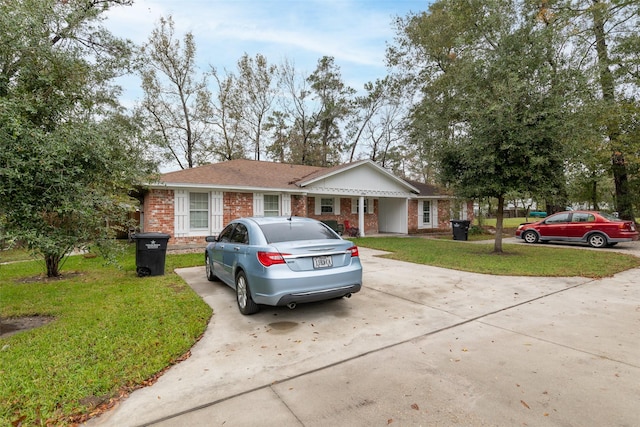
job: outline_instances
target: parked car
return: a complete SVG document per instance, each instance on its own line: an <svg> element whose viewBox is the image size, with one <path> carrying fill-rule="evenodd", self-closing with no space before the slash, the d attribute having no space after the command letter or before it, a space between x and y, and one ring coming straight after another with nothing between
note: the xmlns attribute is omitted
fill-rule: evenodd
<svg viewBox="0 0 640 427"><path fill-rule="evenodd" d="M230 222L217 237L210 236L205 239L208 243L205 253L206 275L211 282L217 278L235 290L238 308L242 314L252 314L258 311L261 304L294 308L297 304L351 296L362 288L362 268L359 257L358 247L351 242L343 239L327 225L313 219L298 217L251 217L237 219Z"/></svg>
<svg viewBox="0 0 640 427"><path fill-rule="evenodd" d="M529 243L552 241L586 242L591 246L597 248L614 245L620 242L638 240L638 233L634 222L622 220L612 215L602 212L582 211L569 211L553 214L538 222L521 224L516 231L515 236Z"/></svg>

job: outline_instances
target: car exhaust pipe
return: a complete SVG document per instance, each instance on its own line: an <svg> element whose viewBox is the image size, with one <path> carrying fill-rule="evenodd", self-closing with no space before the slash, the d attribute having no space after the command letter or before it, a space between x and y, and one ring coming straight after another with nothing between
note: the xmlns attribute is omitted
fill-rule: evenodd
<svg viewBox="0 0 640 427"><path fill-rule="evenodd" d="M292 310L295 309L297 304L294 302L292 302L287 304L287 307Z"/></svg>
<svg viewBox="0 0 640 427"><path fill-rule="evenodd" d="M344 296L347 298L351 298L352 294L350 293L349 293Z"/></svg>

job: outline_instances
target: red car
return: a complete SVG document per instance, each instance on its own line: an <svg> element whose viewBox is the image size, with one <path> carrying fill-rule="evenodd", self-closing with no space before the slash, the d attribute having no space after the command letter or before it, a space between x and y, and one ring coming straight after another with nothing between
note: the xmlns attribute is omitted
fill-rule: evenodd
<svg viewBox="0 0 640 427"><path fill-rule="evenodd" d="M538 222L521 224L516 231L515 235L528 243L551 241L585 242L596 249L607 246L613 246L618 243L637 240L639 234L633 221L622 220L610 214L594 211L568 211L553 214Z"/></svg>

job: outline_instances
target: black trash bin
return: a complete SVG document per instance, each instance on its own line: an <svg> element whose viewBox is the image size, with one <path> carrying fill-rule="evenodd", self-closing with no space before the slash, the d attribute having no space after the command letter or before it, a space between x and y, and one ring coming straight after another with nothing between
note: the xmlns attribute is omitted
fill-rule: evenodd
<svg viewBox="0 0 640 427"><path fill-rule="evenodd" d="M138 233L133 236L136 241L136 272L139 277L164 275L166 253L167 245L170 235L162 233Z"/></svg>
<svg viewBox="0 0 640 427"><path fill-rule="evenodd" d="M455 240L468 241L468 232L470 224L470 221L466 220L451 220L453 235L453 239Z"/></svg>

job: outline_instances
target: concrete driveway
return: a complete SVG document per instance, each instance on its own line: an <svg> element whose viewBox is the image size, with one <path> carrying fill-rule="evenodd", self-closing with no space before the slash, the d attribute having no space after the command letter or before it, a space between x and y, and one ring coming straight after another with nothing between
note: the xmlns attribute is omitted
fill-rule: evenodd
<svg viewBox="0 0 640 427"><path fill-rule="evenodd" d="M504 277L468 273L378 258L379 251L360 249L364 272L364 288L350 299L303 305L295 309L265 308L255 316L242 316L235 306L234 291L218 282L207 282L203 267L183 269L178 272L215 310L203 339L193 347L191 357L168 371L153 386L136 391L113 410L86 424L97 426L246 426L251 425L276 426L446 426L450 425L479 426L631 426L640 424L640 268L605 279Z"/></svg>

